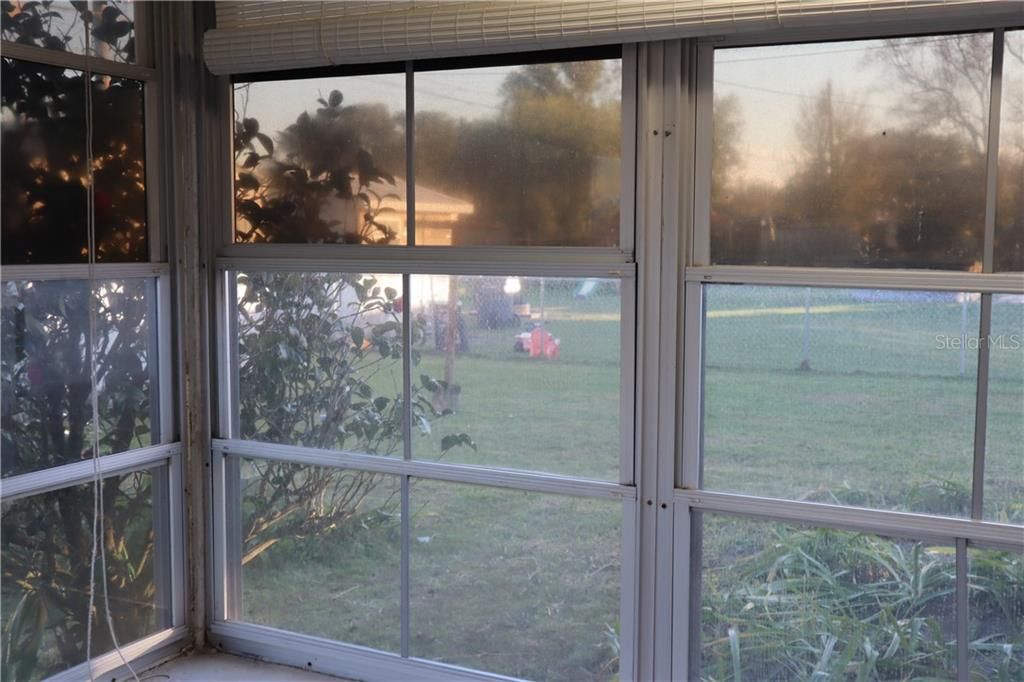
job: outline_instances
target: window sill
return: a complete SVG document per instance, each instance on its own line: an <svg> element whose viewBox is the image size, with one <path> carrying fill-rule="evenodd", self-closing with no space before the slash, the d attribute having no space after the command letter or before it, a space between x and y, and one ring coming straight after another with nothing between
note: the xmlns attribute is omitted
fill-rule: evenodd
<svg viewBox="0 0 1024 682"><path fill-rule="evenodd" d="M156 682L207 682L214 680L222 682L337 682L339 678L299 669L264 662L248 658L226 654L214 653L199 653L201 654L179 656L139 676L144 680Z"/></svg>

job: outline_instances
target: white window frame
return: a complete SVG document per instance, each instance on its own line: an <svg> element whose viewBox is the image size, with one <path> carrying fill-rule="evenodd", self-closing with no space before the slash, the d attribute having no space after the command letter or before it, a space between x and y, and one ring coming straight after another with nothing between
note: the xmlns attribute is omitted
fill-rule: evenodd
<svg viewBox="0 0 1024 682"><path fill-rule="evenodd" d="M684 318L681 342L684 381L680 385L681 440L674 458L676 477L673 492L674 573L672 646L660 656L663 665L670 665L672 679L689 679L699 674L700 644L699 620L701 556L698 525L701 512L725 513L765 521L779 521L944 543L956 548L957 679L967 681L969 673L967 550L974 547L1019 551L1024 550L1024 527L982 520L982 506L989 347L981 343L978 359L971 516L965 519L770 498L702 489L703 367L704 319L702 286L715 283L975 292L981 294L980 338L987 338L991 328L992 294L1024 292L1024 277L1019 273L992 273L1003 36L1009 25L936 23L923 25L839 30L822 29L733 36L693 41L697 65L684 64L682 81L695 83L693 146L681 153L692 152L696 165L691 218L681 227L691 234L678 304ZM983 273L928 270L710 265L710 183L714 48L750 46L973 30L984 30L993 34L992 72L988 135Z"/></svg>
<svg viewBox="0 0 1024 682"><path fill-rule="evenodd" d="M151 283L150 321L155 330L151 359L156 362L157 384L152 399L158 403L158 421L152 425L160 439L152 445L7 477L0 482L4 503L92 482L97 469L102 479L138 472L153 474L152 499L155 551L154 578L168 592L156 594L160 605L168 610L168 626L120 646L120 651L104 652L52 676L49 680L74 681L109 675L116 679L129 674L124 662L144 668L181 650L187 637L185 576L186 554L183 495L183 447L178 436L179 405L176 397L179 357L172 301L174 295L176 272L168 258L162 161L170 157L165 152L161 126L167 118L169 64L158 64L153 42L157 31L153 6L147 3L136 4L135 29L138 61L131 64L2 41L3 58L99 73L140 81L143 85L148 262L129 263L5 265L0 273L0 282L80 280L88 284L92 275L96 281L119 280Z"/></svg>
<svg viewBox="0 0 1024 682"><path fill-rule="evenodd" d="M1024 279L1015 273L991 273L995 161L988 158L986 232L987 272L726 266L709 266L710 135L714 48L1012 28L1010 13L1001 16L770 30L715 38L655 41L625 47L635 66L623 70L634 100L623 111L624 169L635 168L634 177L625 177L620 214L636 219L622 235L621 249L234 244L232 194L230 89L221 78L210 173L215 182L212 228L214 327L210 350L216 361L216 433L231 434L230 418L217 407L231 404L230 350L225 342L231 325L227 280L233 271L327 271L504 275L619 276L634 283L629 295L623 290L623 400L633 418L632 441L621 445L632 465L631 492L624 495L622 679L689 679L692 652L700 651L699 632L690 627L699 608L700 555L692 541L692 516L706 511L947 542L957 547L956 603L961 614L967 609L966 553L968 546L1021 549L1023 537L1020 527L982 521L976 494L970 520L763 498L700 490L701 445L702 283L735 283L981 292L990 314L992 293L1024 293ZM210 641L224 650L358 678L497 679L501 677L231 620L229 592L232 578L225 547L225 455L285 458L317 465L353 466L400 475L601 497L613 494L614 484L577 481L573 478L405 460L366 460L363 455L240 442L225 438L210 441L213 491L211 586ZM998 129L998 68L993 73L989 136ZM959 645L961 680L966 678L965 645ZM979 381L979 411L984 412L984 388ZM976 439L975 454L985 449Z"/></svg>
<svg viewBox="0 0 1024 682"><path fill-rule="evenodd" d="M231 92L221 82L218 159L210 159L212 175L226 180L215 212L222 220L212 227L215 243L215 328L211 342L217 368L216 397L219 406L216 433L210 443L213 497L212 524L213 554L209 576L212 600L209 625L210 642L224 651L254 655L290 665L353 678L382 679L486 680L511 679L504 676L412 657L409 653L409 531L403 528L400 653L396 654L238 621L240 559L229 543L229 524L236 523L237 490L232 490L232 461L248 457L398 475L402 483L403 526L408 523L409 480L416 478L621 502L620 675L624 679L637 679L639 517L634 439L636 319L636 262L634 250L636 178L632 172L637 160L638 50L634 44L622 46L622 174L619 245L615 247L477 247L415 246L415 199L408 201L407 247L331 244L235 244L231 183ZM230 437L238 431L231 418L237 411L237 351L232 332L236 312L231 284L237 271L382 273L402 275L405 290L416 274L576 277L610 278L621 282L619 480L607 481L495 467L412 460L411 413L404 414L404 452L401 458L248 441ZM414 120L413 81L416 63L406 62L406 122ZM407 188L415 187L411 123L407 123ZM411 393L410 344L404 343L404 393ZM402 312L407 336L411 331L409 307ZM564 53L554 52L551 61L559 61Z"/></svg>

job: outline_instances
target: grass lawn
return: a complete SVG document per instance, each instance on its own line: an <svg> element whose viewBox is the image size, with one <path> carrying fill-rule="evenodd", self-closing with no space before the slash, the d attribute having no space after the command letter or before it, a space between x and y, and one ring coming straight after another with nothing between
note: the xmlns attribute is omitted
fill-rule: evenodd
<svg viewBox="0 0 1024 682"><path fill-rule="evenodd" d="M537 359L513 350L514 339L525 327L512 327L496 330L479 328L472 313L465 314L469 335L469 352L455 361L454 382L462 388L458 412L438 422L434 433L413 439L414 457L437 460L443 434L464 431L474 438L478 449L458 448L445 455L445 461L526 469L593 478L619 480L620 298L609 283L599 293L585 300L572 297L575 282L565 281L558 288L547 285L544 310L546 328L561 342L558 360ZM430 344L421 348L422 358L415 374L444 377L444 356ZM472 297L466 295L463 310L472 310ZM536 315L539 307L534 297L531 308Z"/></svg>
<svg viewBox="0 0 1024 682"><path fill-rule="evenodd" d="M802 289L720 286L707 288L705 436L705 485L709 488L773 496L841 502L881 508L959 515L969 514L973 451L977 350L962 353L946 340L977 336L980 303L975 299L960 303L949 296L910 294L899 298L846 290L814 290L810 295L811 315L804 314L808 293ZM1024 349L991 351L994 380L990 383L988 437L990 455L986 467L989 518L1004 521L1024 518ZM994 307L993 335L1024 329L1024 306L1002 298Z"/></svg>
<svg viewBox="0 0 1024 682"><path fill-rule="evenodd" d="M815 291L805 316L805 290L715 286L708 289L706 362L705 481L708 488L961 515L969 508L976 351L960 352L938 348L939 336L958 337L977 329L978 303L942 297L883 297L842 290ZM621 508L619 504L429 481L412 482L411 654L520 677L569 680L610 679L616 673ZM437 460L443 434L466 431L477 442L477 451L461 447L446 454L443 461L511 467L605 479L618 478L619 346L618 297L608 286L584 301L555 286L546 290L545 313L548 329L561 340L561 357L551 362L512 352L514 330L480 330L468 295L464 304L470 349L455 360L454 380L462 389L458 412L435 423L432 434L414 436L414 456ZM385 479L364 504L356 521L327 535L282 542L244 567L244 615L247 620L394 651L398 648L399 523L393 479ZM1024 350L993 350L986 477L986 516L1002 520L1024 518ZM995 307L993 333L1021 333L1024 306L1001 300ZM441 377L445 358L428 344L416 372ZM731 538L739 546L763 547L756 528L748 538ZM522 294L536 312L538 288L530 281Z"/></svg>

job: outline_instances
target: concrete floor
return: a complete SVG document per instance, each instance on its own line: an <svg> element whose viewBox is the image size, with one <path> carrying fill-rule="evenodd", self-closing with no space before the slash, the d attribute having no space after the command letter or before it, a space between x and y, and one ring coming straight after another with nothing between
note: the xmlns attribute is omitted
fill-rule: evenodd
<svg viewBox="0 0 1024 682"><path fill-rule="evenodd" d="M181 656L148 671L140 676L141 682L339 682L339 678L332 677L312 672L258 661L252 659L224 654L203 653Z"/></svg>

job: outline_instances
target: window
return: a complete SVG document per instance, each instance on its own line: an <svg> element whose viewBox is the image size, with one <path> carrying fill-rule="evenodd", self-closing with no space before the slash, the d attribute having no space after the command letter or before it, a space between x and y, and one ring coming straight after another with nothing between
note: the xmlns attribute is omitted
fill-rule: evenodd
<svg viewBox="0 0 1024 682"><path fill-rule="evenodd" d="M269 460L245 459L238 463L242 501L242 620L396 653L400 651L401 613L401 536L395 529L402 525L401 478L372 472L308 466ZM324 599L309 599L309 589L319 585L329 589ZM326 532L334 524L337 532Z"/></svg>
<svg viewBox="0 0 1024 682"><path fill-rule="evenodd" d="M969 636L971 640L970 674L987 678L1011 677L1024 671L1024 659L1020 652L1020 624L1024 616L1021 591L1024 584L1024 554L986 549L972 549L968 551L969 587Z"/></svg>
<svg viewBox="0 0 1024 682"><path fill-rule="evenodd" d="M802 266L918 268L969 270L981 264L985 209L985 163L989 94L977 86L990 81L992 33L716 50L714 60L714 149L711 174L711 254L713 263Z"/></svg>
<svg viewBox="0 0 1024 682"><path fill-rule="evenodd" d="M441 446L443 435L430 431L413 440L413 458L523 469L617 481L620 470L620 430L622 294L620 280L601 278L458 276L415 275L410 283L419 300L412 300L412 318L424 329L417 378L430 393L435 407L451 408L450 427L473 435L477 449L458 448L447 452ZM586 426L580 429L565 429L569 417ZM424 376L444 382L439 388Z"/></svg>
<svg viewBox="0 0 1024 682"><path fill-rule="evenodd" d="M977 354L960 341L975 337L979 323L980 296L961 292L911 292L895 290L773 287L752 285L710 285L705 287L703 484L710 489L857 506L969 516L974 436L974 406L977 388ZM998 427L1010 428L1011 415L1005 414Z"/></svg>
<svg viewBox="0 0 1024 682"><path fill-rule="evenodd" d="M614 501L482 488L438 481L414 480L412 487L411 606L411 655L527 679L576 680L583 676L612 680L618 671L621 570L621 505Z"/></svg>
<svg viewBox="0 0 1024 682"><path fill-rule="evenodd" d="M174 419L170 304L170 275L148 172L159 164L149 154L158 147L147 124L146 99L155 95L154 70L135 48L136 22L147 10L131 3L56 3L4 2L2 119L3 171L2 375L0 470L3 478L2 537L3 656L0 675L6 679L39 679L62 673L83 678L106 674L124 664L116 648L132 645L129 659L166 644L182 621L180 506L181 456ZM94 531L98 533L97 556L92 551Z"/></svg>
<svg viewBox="0 0 1024 682"><path fill-rule="evenodd" d="M91 153L94 188L92 210L96 233L96 261L101 262L145 261L148 257L146 222L146 195L143 132L143 82L97 74L88 78L79 71L5 58L3 62L3 172L10 186L3 199L3 264L54 263L86 263L89 255L87 227L88 206L87 161ZM87 149L88 129L91 125L92 145Z"/></svg>
<svg viewBox="0 0 1024 682"><path fill-rule="evenodd" d="M288 81L241 83L235 86L234 154L235 158L235 241L240 243L267 242L303 243L404 244L406 239L406 181L400 174L406 167L404 120L404 74L381 74Z"/></svg>
<svg viewBox="0 0 1024 682"><path fill-rule="evenodd" d="M1001 118L998 154L998 183L995 238L995 271L1024 271L1024 30L1005 32L1003 57Z"/></svg>
<svg viewBox="0 0 1024 682"><path fill-rule="evenodd" d="M1020 676L1019 617L1024 367L1021 280L1002 273L1017 269L1015 212L1019 31L1000 31L793 45L744 46L740 39L698 48L697 188L692 264L684 275L683 448L676 491L675 537L691 554L674 569L683 612L675 611L677 664L692 679L781 679L843 676L888 679Z"/></svg>
<svg viewBox="0 0 1024 682"><path fill-rule="evenodd" d="M400 276L396 288L382 284L387 276L363 274L244 272L231 283L237 290L238 426L242 438L383 455L399 455L403 452L401 359L404 340L403 317L397 306L404 295Z"/></svg>
<svg viewBox="0 0 1024 682"><path fill-rule="evenodd" d="M884 679L909 679L921 676L946 679L955 667L955 578L955 553L950 546L845 531L768 522L704 513L701 606L701 669L707 679L733 679L751 674L757 679L784 679L854 675ZM992 613L976 614L990 623Z"/></svg>
<svg viewBox="0 0 1024 682"><path fill-rule="evenodd" d="M157 283L151 279L100 280L91 287L88 280L5 281L3 301L3 352L9 371L4 384L4 478L73 462L92 456L92 433L90 345L98 356L97 370L100 454L111 454L160 443L156 334L150 316ZM90 334L90 308L96 309L96 335Z"/></svg>
<svg viewBox="0 0 1024 682"><path fill-rule="evenodd" d="M124 63L136 63L135 3L118 0L110 0L90 3L46 2L35 3L22 0L13 0L4 10L5 14L2 35L4 41L78 55L92 54L101 59Z"/></svg>
<svg viewBox="0 0 1024 682"><path fill-rule="evenodd" d="M601 3L465 8L369 8L353 3L218 3L216 10L126 0L2 2L2 272L0 276L0 679L122 679L125 665L161 659L193 633L217 648L359 680L1024 679L1024 32L1014 3L830 3L820 12L803 3L645 3L608 13ZM578 47L626 37L638 44Z"/></svg>
<svg viewBox="0 0 1024 682"><path fill-rule="evenodd" d="M443 677L472 671L541 679L612 679L632 666L634 589L627 565L636 557L631 374L634 295L631 215L621 215L623 149L632 140L621 124L635 99L623 96L623 75L637 64L617 48L468 63L461 60L364 69L342 68L304 78L234 82L234 232L220 247L219 352L220 437L214 440L215 480L223 511L217 518L218 559L215 637L240 642L287 631L311 651L330 639L340 666L383 665L392 677L414 664Z"/></svg>
<svg viewBox="0 0 1024 682"><path fill-rule="evenodd" d="M4 670L11 679L40 679L86 662L85 627L89 612L93 485L82 484L3 502L3 536L4 601L8 606L3 628L19 646L5 657ZM166 511L154 509L154 502L167 494L166 467L104 478L100 489L105 501L104 526L113 541L108 553L105 585L101 576L96 584L92 650L94 655L114 650L111 626L119 644L126 644L172 626L167 574L156 568L157 562L168 562L169 536L158 520ZM108 604L112 621L108 624L105 613Z"/></svg>
<svg viewBox="0 0 1024 682"><path fill-rule="evenodd" d="M615 59L439 70L417 73L415 82L417 183L424 189L417 196L417 243L429 245L504 245L617 246L619 239L619 198L621 191L621 63Z"/></svg>
<svg viewBox="0 0 1024 682"><path fill-rule="evenodd" d="M1020 419L1024 411L1024 306L1019 295L994 295L992 305L992 323L988 341L990 357L988 411L985 468L984 518L1003 523L1024 524L1024 506L1020 502L1024 496L1024 469L1021 465L1021 444L1024 440L1024 420Z"/></svg>

